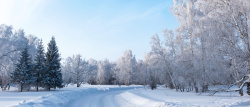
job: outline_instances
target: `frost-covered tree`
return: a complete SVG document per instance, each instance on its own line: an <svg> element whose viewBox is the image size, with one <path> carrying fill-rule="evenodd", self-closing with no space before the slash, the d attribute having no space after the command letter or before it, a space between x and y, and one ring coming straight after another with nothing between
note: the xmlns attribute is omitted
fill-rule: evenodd
<svg viewBox="0 0 250 107"><path fill-rule="evenodd" d="M99 61L98 65L97 80L98 84L110 84L112 80L111 81L112 77L112 73L111 75L112 72L111 67L112 67L109 61L107 59L103 61Z"/></svg>
<svg viewBox="0 0 250 107"><path fill-rule="evenodd" d="M73 74L71 72L71 67L72 69L71 65L72 67L71 63L71 59L70 58L66 58L62 65L62 78L65 85L72 83L74 83L73 79L74 81Z"/></svg>
<svg viewBox="0 0 250 107"><path fill-rule="evenodd" d="M2 25L0 25L0 84L2 89L5 90L4 86L5 87L7 84L11 84L10 83L11 78L9 76L10 72L14 71L15 65L14 65L16 61L14 61L14 59L18 59L19 55L16 48L15 47L12 42L11 38L13 34L13 30L12 26Z"/></svg>
<svg viewBox="0 0 250 107"><path fill-rule="evenodd" d="M16 66L15 71L11 74L11 78L13 82L15 82L19 84L20 91L22 92L25 86L27 86L33 82L34 80L33 81L32 69L32 65L30 55L28 52L28 47L27 47L21 52L20 57L18 63Z"/></svg>
<svg viewBox="0 0 250 107"><path fill-rule="evenodd" d="M77 87L80 87L81 83L84 82L84 78L83 76L86 72L87 74L87 63L83 58L82 60L82 56L80 54L76 55L72 55L74 56L71 58L69 56L69 59L71 63L70 66L71 64L71 74L72 72L74 76L72 77L75 78L75 81L77 85Z"/></svg>
<svg viewBox="0 0 250 107"><path fill-rule="evenodd" d="M71 57L66 58L66 59L63 64L62 69L63 75L63 79L65 84L73 83L77 83L78 85L76 86L80 86L81 83L86 82L90 84L96 84L97 70L97 61L93 59L89 59L87 62L85 59L84 60L80 54L76 54L78 55L74 55Z"/></svg>
<svg viewBox="0 0 250 107"><path fill-rule="evenodd" d="M131 50L126 50L128 51L125 51L123 56L117 61L117 69L119 70L115 71L116 78L118 82L118 84L122 84L129 85L132 83L132 75L134 71L135 73L136 69L136 63L137 63L134 55L133 55Z"/></svg>
<svg viewBox="0 0 250 107"><path fill-rule="evenodd" d="M45 64L47 67L47 69L45 73L47 75L44 79L45 83L45 87L49 90L51 89L49 88L57 88L55 87L62 88L63 86L62 82L63 84L61 69L60 56L58 50L58 46L57 48L56 42L54 37L53 36L50 42L49 42L46 54Z"/></svg>
<svg viewBox="0 0 250 107"><path fill-rule="evenodd" d="M5 90L7 85L10 85L11 83L10 73L14 71L15 70L15 66L18 62L19 56L19 52L23 50L24 50L25 47L28 46L29 52L32 55L30 56L34 56L36 52L36 46L38 45L34 44L34 43L38 41L38 39L33 40L33 43L29 44L29 40L27 36L25 35L24 30L19 30L15 31L12 26L10 26L2 24L1 26L0 24L0 81L1 87L4 91ZM33 37L35 37L34 35Z"/></svg>
<svg viewBox="0 0 250 107"><path fill-rule="evenodd" d="M34 85L36 86L36 90L38 91L38 87L39 87L46 83L43 79L47 77L46 76L45 71L47 70L45 64L45 56L43 44L42 40L41 40L38 45L37 53L34 60L35 61L34 68L33 73L34 71Z"/></svg>
<svg viewBox="0 0 250 107"><path fill-rule="evenodd" d="M150 56L148 57L152 58L148 61L154 61L155 62L151 64L157 64L160 68L156 71L160 72L161 75L159 76L163 76L160 80L165 83L168 87L173 88L175 87L173 75L173 70L171 68L170 58L169 54L170 56L168 49L169 51L169 47L167 47L164 45L162 39L161 41L159 37L156 33L156 35L153 35L151 39L151 49ZM153 65L155 66L157 65ZM152 59L153 57L153 60Z"/></svg>
<svg viewBox="0 0 250 107"><path fill-rule="evenodd" d="M89 59L87 62L88 66L88 73L85 75L86 81L87 82L90 84L97 84L96 78L97 76L98 66L98 62L97 61L93 59Z"/></svg>
<svg viewBox="0 0 250 107"><path fill-rule="evenodd" d="M76 83L78 88L79 86L80 88L81 83L85 82L86 79L88 74L88 62L84 60L80 54L76 54L78 55L73 55L72 57L68 57L64 63L63 68L64 68L63 71L65 75L64 76L65 81L69 81L66 83Z"/></svg>
<svg viewBox="0 0 250 107"><path fill-rule="evenodd" d="M139 60L137 63L136 69L137 69L135 73L134 71L133 77L134 75L133 79L134 83L133 81L134 84L147 85L148 77L147 79L146 65L144 61L143 60Z"/></svg>

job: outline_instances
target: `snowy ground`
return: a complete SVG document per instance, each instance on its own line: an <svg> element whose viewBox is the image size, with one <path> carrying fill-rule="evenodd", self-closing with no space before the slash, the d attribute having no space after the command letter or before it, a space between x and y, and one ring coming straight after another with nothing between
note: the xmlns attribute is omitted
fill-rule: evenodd
<svg viewBox="0 0 250 107"><path fill-rule="evenodd" d="M3 91L5 92L0 91L0 107L4 106L14 106L29 107L33 106L38 107L95 107L129 107L133 106L142 107L152 107L156 106L171 107L197 106L208 107L206 106L213 107L242 106L250 106L250 97L246 93L244 97L239 96L237 92L222 92L218 93L213 96L209 96L209 93L204 93L200 95L193 92L177 92L174 90L167 89L163 87L159 87L155 90L151 90L142 86L122 86L122 87L111 85L83 85L79 89L72 85L62 89L58 89L54 91L24 92L18 92L13 88L9 91Z"/></svg>

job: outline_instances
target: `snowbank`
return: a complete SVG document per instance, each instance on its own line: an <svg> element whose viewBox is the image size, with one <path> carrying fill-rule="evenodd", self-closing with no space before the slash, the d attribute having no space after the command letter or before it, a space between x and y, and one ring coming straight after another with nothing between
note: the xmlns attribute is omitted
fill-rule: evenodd
<svg viewBox="0 0 250 107"><path fill-rule="evenodd" d="M175 90L169 89L163 87L159 87L155 90L153 90L145 88L146 89L141 88L130 90L127 92L121 94L120 96L124 99L126 100L133 105L135 105L141 107L150 106L148 105L155 107L187 107L185 106L192 107L220 107L237 106L241 106L250 105L250 96L245 93L244 92L245 96L241 96L236 92L219 92L214 95L215 96L210 96L209 92L207 93L198 94L194 92L176 92Z"/></svg>

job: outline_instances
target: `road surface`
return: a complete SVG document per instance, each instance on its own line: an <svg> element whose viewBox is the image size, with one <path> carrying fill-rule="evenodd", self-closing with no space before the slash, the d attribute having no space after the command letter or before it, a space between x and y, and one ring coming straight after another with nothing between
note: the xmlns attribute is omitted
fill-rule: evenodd
<svg viewBox="0 0 250 107"><path fill-rule="evenodd" d="M103 107L117 107L128 106L131 104L126 104L126 101L119 97L120 94L132 89L134 88L127 88L125 89L112 89L104 91L98 91L94 93L83 96L79 99L76 100L72 102L68 105L66 106L75 107L100 107L100 104Z"/></svg>

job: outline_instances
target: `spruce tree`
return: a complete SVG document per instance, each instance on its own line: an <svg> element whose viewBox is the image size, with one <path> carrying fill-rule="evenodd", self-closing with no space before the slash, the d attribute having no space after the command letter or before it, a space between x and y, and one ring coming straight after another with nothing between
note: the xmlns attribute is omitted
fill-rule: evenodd
<svg viewBox="0 0 250 107"><path fill-rule="evenodd" d="M34 61L35 61L34 68L34 85L36 86L36 90L38 91L38 87L41 86L47 82L43 80L43 78L47 78L47 75L45 73L46 69L45 62L45 56L44 49L43 45L42 40L41 40L38 45L37 54Z"/></svg>
<svg viewBox="0 0 250 107"><path fill-rule="evenodd" d="M50 42L49 42L46 55L46 59L45 63L47 67L46 74L48 75L45 80L46 82L46 87L49 91L51 87L52 88L57 88L55 87L61 88L63 87L62 82L63 84L62 77L61 68L60 59L61 61L60 56L58 52L58 48L56 44L55 38L53 36Z"/></svg>
<svg viewBox="0 0 250 107"><path fill-rule="evenodd" d="M11 77L12 81L18 83L19 85L20 90L22 93L24 86L27 86L33 82L32 75L32 67L30 55L28 52L28 48L27 45L21 53L20 52L20 57L17 65L16 66L16 67L13 73L11 73Z"/></svg>

